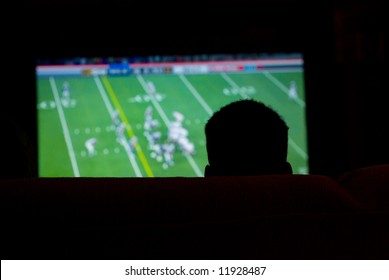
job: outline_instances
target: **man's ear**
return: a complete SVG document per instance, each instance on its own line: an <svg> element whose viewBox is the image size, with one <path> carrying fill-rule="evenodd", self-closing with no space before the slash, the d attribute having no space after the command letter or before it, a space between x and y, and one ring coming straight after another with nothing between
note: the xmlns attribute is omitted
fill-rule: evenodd
<svg viewBox="0 0 389 280"><path fill-rule="evenodd" d="M207 177L212 176L212 172L213 174L211 166L208 164L207 166L206 164L204 175L204 177Z"/></svg>
<svg viewBox="0 0 389 280"><path fill-rule="evenodd" d="M293 170L291 164L289 162L285 162L284 170L285 174L293 174Z"/></svg>

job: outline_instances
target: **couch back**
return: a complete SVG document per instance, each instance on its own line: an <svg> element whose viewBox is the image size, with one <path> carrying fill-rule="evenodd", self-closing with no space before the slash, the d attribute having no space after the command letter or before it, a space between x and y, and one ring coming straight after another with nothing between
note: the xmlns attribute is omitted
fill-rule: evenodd
<svg viewBox="0 0 389 280"><path fill-rule="evenodd" d="M254 177L163 178L45 178L0 180L0 202L2 217L2 258L49 259L225 259L317 259L387 258L389 250L389 227L386 222L388 217L365 212L358 201L336 182L328 177L317 175L270 175Z"/></svg>
<svg viewBox="0 0 389 280"><path fill-rule="evenodd" d="M376 165L353 170L344 174L337 179L338 183L349 193L362 204L365 208L380 211L389 211L389 164L384 164L380 165Z"/></svg>
<svg viewBox="0 0 389 280"><path fill-rule="evenodd" d="M352 211L358 208L358 202L354 199L334 181L327 177L316 175L268 175L270 176L187 178L180 177L168 178L46 178L11 180L1 182L1 203L3 210L19 213L24 217L42 219L48 218L52 222L61 222L81 223L90 222L114 224L126 222L139 223L189 222L249 218L276 214L327 213L334 213Z"/></svg>

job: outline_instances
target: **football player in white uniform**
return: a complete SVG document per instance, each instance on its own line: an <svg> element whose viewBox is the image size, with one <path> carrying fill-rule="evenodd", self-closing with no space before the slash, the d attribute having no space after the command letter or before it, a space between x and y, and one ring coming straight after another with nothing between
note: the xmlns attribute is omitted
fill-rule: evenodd
<svg viewBox="0 0 389 280"><path fill-rule="evenodd" d="M95 155L96 154L95 150L95 146L97 142L97 139L93 137L93 138L88 139L85 143L85 146L87 150L89 156L91 157Z"/></svg>
<svg viewBox="0 0 389 280"><path fill-rule="evenodd" d="M297 87L295 81L291 81L288 93L289 98L292 100L296 100L298 98L297 93Z"/></svg>

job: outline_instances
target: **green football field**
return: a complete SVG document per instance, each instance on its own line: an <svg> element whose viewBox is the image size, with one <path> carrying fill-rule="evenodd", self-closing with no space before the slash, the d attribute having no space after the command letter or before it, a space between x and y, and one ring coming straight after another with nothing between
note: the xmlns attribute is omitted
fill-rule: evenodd
<svg viewBox="0 0 389 280"><path fill-rule="evenodd" d="M197 177L202 176L207 162L204 128L206 122L217 109L233 101L246 98L251 98L264 102L282 115L289 127L289 143L288 160L292 165L294 173L308 173L308 163L306 133L303 71L284 72L221 73L213 74L173 75L103 76L69 76L37 77L38 143L39 177ZM162 140L166 139L169 124L173 119L173 112L178 111L184 115L183 127L189 131L188 138L195 146L195 154L186 156L176 149L174 156L174 165L167 167L150 150L148 141L144 134L145 111L150 105L153 110L153 118L159 121L158 129L162 134ZM126 125L125 136L128 141L136 136L137 142L132 150L118 142L115 128L111 115L116 109L121 121ZM64 104L61 100L61 86L66 81L70 86L70 102ZM93 137L97 139L95 156L88 155L84 142ZM288 96L288 88L292 80L296 82L298 91L298 100L291 100ZM155 84L158 95L149 95L146 84L149 80Z"/></svg>

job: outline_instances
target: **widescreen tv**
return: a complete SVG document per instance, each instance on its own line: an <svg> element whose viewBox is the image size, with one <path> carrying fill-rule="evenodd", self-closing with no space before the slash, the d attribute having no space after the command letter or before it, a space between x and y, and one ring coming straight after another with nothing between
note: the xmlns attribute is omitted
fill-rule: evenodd
<svg viewBox="0 0 389 280"><path fill-rule="evenodd" d="M304 78L304 59L302 53L280 53L273 55L257 53L243 54L222 54L139 56L135 57L77 57L57 59L37 59L35 67L37 94L37 103L38 177L202 177L207 162L204 128L206 122L214 112L230 102L242 99L256 99L275 109L285 120L289 127L289 141L288 158L295 174L309 174L307 139L306 112Z"/></svg>

